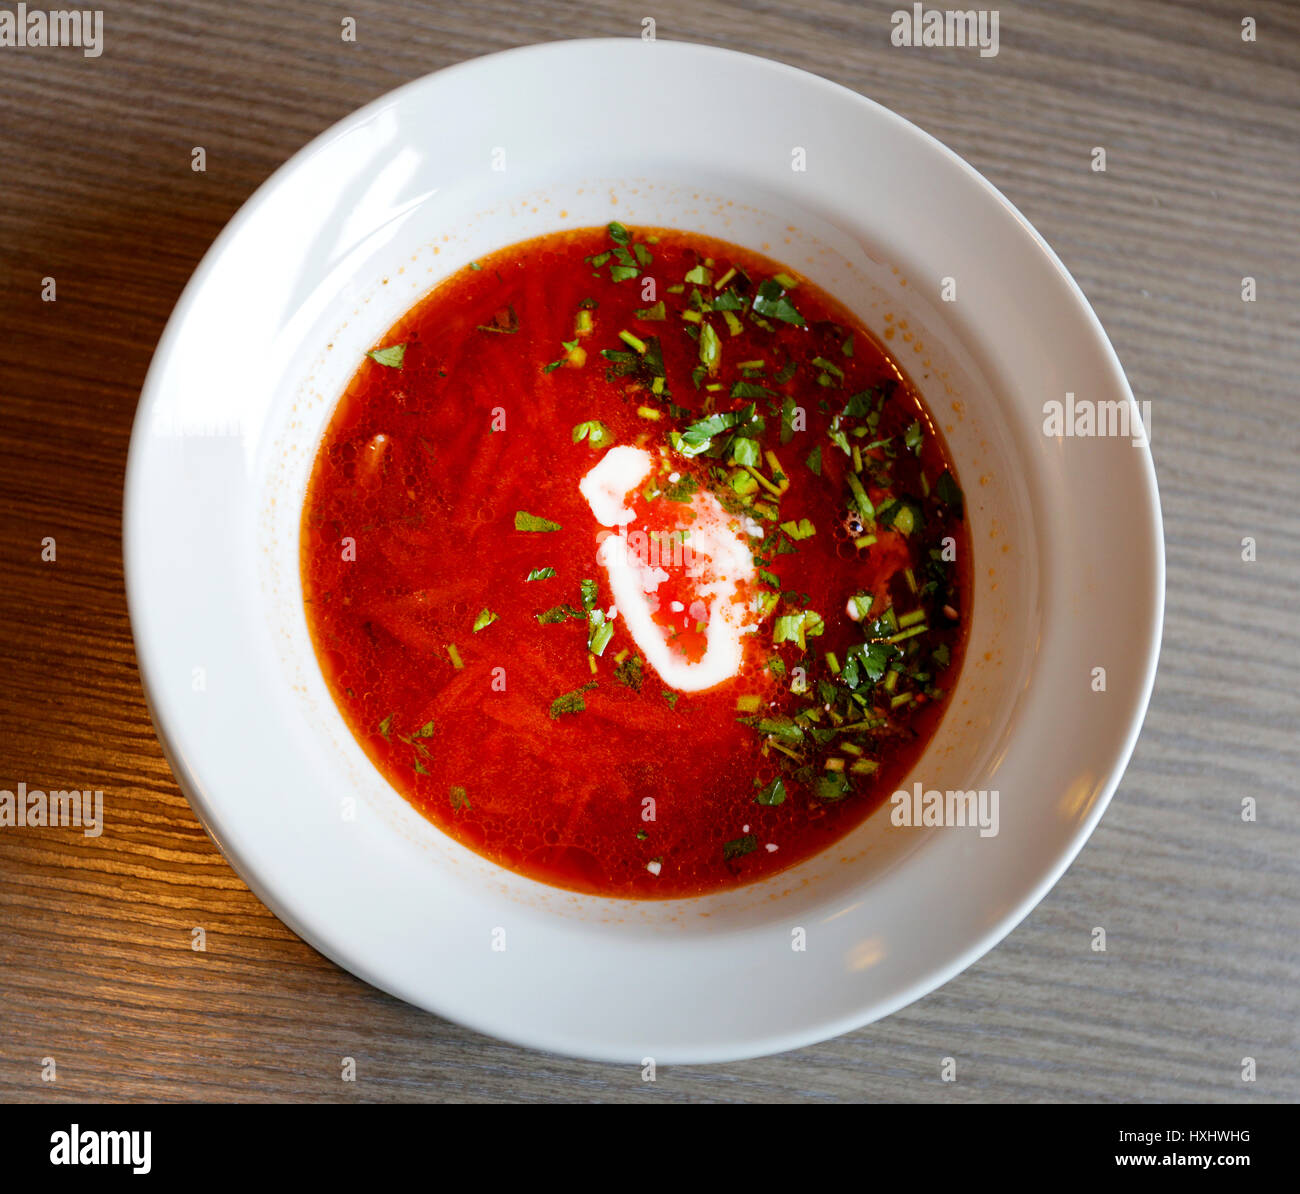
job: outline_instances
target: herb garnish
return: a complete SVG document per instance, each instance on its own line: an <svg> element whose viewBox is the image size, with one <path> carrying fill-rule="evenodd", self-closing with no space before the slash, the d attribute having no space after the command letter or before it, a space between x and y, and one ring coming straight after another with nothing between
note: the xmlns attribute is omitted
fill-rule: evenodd
<svg viewBox="0 0 1300 1194"><path fill-rule="evenodd" d="M752 310L759 315L766 316L797 326L805 326L805 320L789 300L780 282L775 279L769 279L760 284L752 302Z"/></svg>
<svg viewBox="0 0 1300 1194"><path fill-rule="evenodd" d="M394 368L402 368L407 344L403 343L368 351L366 356L383 366Z"/></svg>
<svg viewBox="0 0 1300 1194"><path fill-rule="evenodd" d="M639 656L631 655L615 666L615 677L626 686L639 693L643 682L643 661Z"/></svg>
<svg viewBox="0 0 1300 1194"><path fill-rule="evenodd" d="M575 425L572 430L572 442L576 444L585 438L592 449L598 449L604 446L613 439L613 435L603 423L597 420L590 420Z"/></svg>
<svg viewBox="0 0 1300 1194"><path fill-rule="evenodd" d="M758 846L757 838L752 834L726 842L723 847L723 854L724 860L731 860L753 852Z"/></svg>
<svg viewBox="0 0 1300 1194"><path fill-rule="evenodd" d="M519 531L534 533L544 533L558 531L562 529L560 524L536 515L521 510L516 512L514 521L515 529Z"/></svg>
<svg viewBox="0 0 1300 1194"><path fill-rule="evenodd" d="M597 687L597 682L593 680L574 690L557 697L551 704L549 712L551 719L556 719L565 714L575 714L586 709L584 694Z"/></svg>
<svg viewBox="0 0 1300 1194"><path fill-rule="evenodd" d="M555 606L535 616L541 624L554 624L563 622L570 619L583 620L585 616L583 612L566 603Z"/></svg>

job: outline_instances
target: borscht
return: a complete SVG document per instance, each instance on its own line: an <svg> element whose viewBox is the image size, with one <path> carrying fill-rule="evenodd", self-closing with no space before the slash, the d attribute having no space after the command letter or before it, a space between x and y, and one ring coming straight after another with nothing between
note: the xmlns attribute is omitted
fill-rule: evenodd
<svg viewBox="0 0 1300 1194"><path fill-rule="evenodd" d="M531 239L474 262L431 291L364 356L331 418L314 461L302 515L301 568L309 630L329 689L359 744L394 788L450 836L494 862L542 882L596 895L641 898L701 896L767 877L833 845L887 799L932 740L960 671L970 616L971 553L962 490L940 428L901 367L853 315L800 274L749 250L695 233L612 224Z"/></svg>

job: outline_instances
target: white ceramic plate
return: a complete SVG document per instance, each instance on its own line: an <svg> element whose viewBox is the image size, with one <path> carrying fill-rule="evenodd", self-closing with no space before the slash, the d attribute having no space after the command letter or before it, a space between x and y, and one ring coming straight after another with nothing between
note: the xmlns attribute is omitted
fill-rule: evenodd
<svg viewBox="0 0 1300 1194"><path fill-rule="evenodd" d="M868 99L774 62L681 43L609 40L560 42L494 55L426 77L382 98L325 133L272 176L222 233L182 297L157 350L137 415L126 482L125 573L141 671L163 745L192 807L241 877L289 926L341 965L398 997L493 1035L542 1049L615 1061L707 1062L790 1049L858 1027L927 993L987 951L1043 897L1081 847L1104 810L1133 748L1154 679L1163 602L1163 541L1150 451L1125 439L1045 436L1043 403L1065 397L1136 411L1120 366L1085 298L1050 249L1002 196L938 142ZM833 849L768 881L706 899L662 903L601 900L549 888L500 869L445 837L386 784L349 734L324 685L307 636L297 565L298 513L314 451L332 408L363 351L428 288L475 256L545 231L614 219L704 231L762 251L809 274L889 341L945 428L967 495L975 547L976 591L968 661L939 734L906 786L999 792L999 833L896 827L880 812ZM956 302L941 301L943 279L956 280ZM1094 691L1093 668L1106 668L1105 692Z"/></svg>

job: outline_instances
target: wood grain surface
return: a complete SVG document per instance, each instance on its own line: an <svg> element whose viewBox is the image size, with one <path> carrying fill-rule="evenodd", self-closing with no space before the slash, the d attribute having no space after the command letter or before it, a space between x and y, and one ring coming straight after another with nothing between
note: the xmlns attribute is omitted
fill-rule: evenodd
<svg viewBox="0 0 1300 1194"><path fill-rule="evenodd" d="M1000 5L1000 53L890 47L890 2L522 2L156 0L107 6L102 57L67 49L0 49L0 786L103 788L107 829L96 839L68 829L0 828L0 1097L8 1100L1237 1101L1300 1099L1300 762L1296 664L1300 663L1297 378L1300 374L1300 6L1268 0L1102 0ZM791 1054L727 1066L661 1069L652 1085L636 1069L586 1064L506 1046L401 1004L334 967L284 928L223 862L181 796L156 743L138 680L122 588L119 502L132 416L152 350L184 283L220 228L273 169L327 125L398 84L468 57L529 42L587 36L638 36L642 16L654 16L660 38L708 42L783 60L867 93L940 138L1002 189L1053 245L1095 306L1141 399L1150 400L1168 547L1168 607L1162 663L1151 709L1130 769L1095 835L1055 890L1001 946L934 994L866 1030ZM1259 22L1256 42L1241 39L1243 6ZM342 17L357 18L357 44L341 41ZM207 172L190 170L191 147L206 147ZM356 1058L357 1082L340 1081L341 1057ZM940 1081L942 1058L957 1058L957 1082ZM1090 169L1092 147L1107 148L1107 172ZM207 928L207 952L190 950L195 925ZM1107 929L1107 952L1090 948L1094 925ZM1244 276L1257 279L1257 301L1242 302ZM1258 820L1242 821L1243 797L1257 801ZM57 302L42 301L43 278L56 279ZM1257 541L1257 561L1242 561L1243 537ZM43 538L56 539L57 560L42 561Z"/></svg>

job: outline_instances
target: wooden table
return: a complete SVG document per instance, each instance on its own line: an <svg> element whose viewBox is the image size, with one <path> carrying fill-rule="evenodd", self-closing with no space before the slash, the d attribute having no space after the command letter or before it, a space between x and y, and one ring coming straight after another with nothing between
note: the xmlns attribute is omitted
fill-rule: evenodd
<svg viewBox="0 0 1300 1194"><path fill-rule="evenodd" d="M108 829L94 840L67 829L0 828L0 1097L11 1100L1294 1100L1300 1097L1296 1015L1300 985L1300 768L1295 666L1300 661L1297 379L1300 374L1300 8L1271 0L1103 0L1000 5L1000 53L890 46L890 2L659 0L653 7L559 0L345 4L153 0L111 6L98 59L71 49L0 49L0 786L104 788ZM162 760L139 687L122 589L119 530L121 483L132 417L150 354L183 284L222 225L275 167L328 124L400 83L471 56L525 43L578 36L638 36L642 14L655 16L660 38L700 40L784 60L869 94L939 137L999 186L1054 246L1096 307L1141 399L1150 399L1168 546L1168 606L1162 666L1145 730L1125 780L1094 837L1053 893L1001 946L938 992L867 1030L789 1055L712 1068L669 1068L645 1085L638 1069L584 1064L505 1046L396 1002L336 968L287 931L239 880L205 837ZM1242 42L1242 8L1258 19L1258 40ZM341 15L357 18L357 43L341 40ZM358 1081L340 1082L342 1057L356 1058ZM958 1081L939 1080L945 1056L958 1059ZM192 147L206 148L206 173L190 170ZM1094 146L1107 148L1106 173L1090 169ZM1090 948L1094 925L1107 929L1107 952ZM1242 277L1257 279L1257 301L1242 302ZM207 930L206 953L190 949L195 925ZM1257 801L1258 821L1242 822L1245 796ZM55 278L57 302L41 301L44 278ZM1256 1058L1257 1080L1242 1081L1244 1057ZM1242 561L1245 536L1257 541L1257 561ZM55 1058L57 1081L43 1080L43 1058Z"/></svg>

